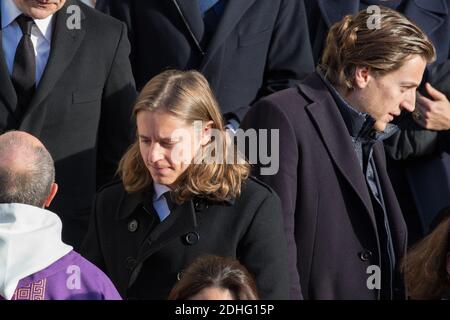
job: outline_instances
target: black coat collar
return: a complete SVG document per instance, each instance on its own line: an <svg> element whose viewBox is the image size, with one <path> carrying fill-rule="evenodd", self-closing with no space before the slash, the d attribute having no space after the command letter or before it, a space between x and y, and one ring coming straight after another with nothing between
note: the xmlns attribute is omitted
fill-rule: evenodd
<svg viewBox="0 0 450 320"><path fill-rule="evenodd" d="M135 213L137 208L141 206L147 202L151 202L153 192L152 194L150 187L147 190L134 193L127 193L126 191L121 195L121 199L118 207L116 213L116 220L121 220L126 219L130 217Z"/></svg>
<svg viewBox="0 0 450 320"><path fill-rule="evenodd" d="M123 193L120 200L119 205L115 214L116 220L121 220L126 219L132 216L140 206L146 205L148 206L152 206L152 201L154 193L154 190L152 186L150 186L146 189L135 193L127 193L125 190ZM195 212L202 211L209 206L216 203L206 198L196 197L192 200ZM236 198L230 197L224 201L223 205L234 205ZM183 205L179 206L183 208Z"/></svg>

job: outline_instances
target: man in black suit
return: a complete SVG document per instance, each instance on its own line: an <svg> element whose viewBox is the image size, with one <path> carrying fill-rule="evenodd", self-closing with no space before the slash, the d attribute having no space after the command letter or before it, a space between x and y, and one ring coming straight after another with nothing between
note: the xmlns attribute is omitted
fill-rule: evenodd
<svg viewBox="0 0 450 320"><path fill-rule="evenodd" d="M185 70L194 69L205 75L213 89L225 118L236 127L252 103L262 96L293 85L298 80L314 70L303 0L169 0L165 1L155 0L138 1L134 0L99 0L97 4L97 8L127 23L132 50L131 61L138 90L154 76L168 68Z"/></svg>
<svg viewBox="0 0 450 320"><path fill-rule="evenodd" d="M280 165L278 173L270 176L259 175L260 170L254 171L279 194L282 202L286 235L291 246L289 254L297 258L297 266L304 299L389 299L404 297L399 269L399 263L406 250L407 230L394 192L386 171L385 155L382 142L397 129L390 122L404 109L410 112L414 109L416 90L420 83L426 64L434 59L435 51L425 34L400 14L390 9L382 9L381 28L370 30L367 24L370 15L364 11L353 17L347 17L330 30L320 68L301 83L298 87L281 91L261 100L248 113L242 124L243 128L278 129L280 140L271 143L279 143Z"/></svg>
<svg viewBox="0 0 450 320"><path fill-rule="evenodd" d="M37 137L46 145L55 161L57 175L56 180L60 186L60 192L50 209L59 214L63 222L63 240L76 248L80 245L86 231L92 199L97 187L111 179L115 172L117 163L132 139L130 120L132 107L136 93L129 60L129 47L125 25L92 9L76 0L58 0L47 2L32 0L1 0L1 29L2 49L0 55L0 133L10 130L25 130Z"/></svg>
<svg viewBox="0 0 450 320"><path fill-rule="evenodd" d="M425 96L417 99L416 121L421 125L416 125L411 117L406 115L402 119L404 129L385 142L389 157L388 170L408 226L411 245L426 233L433 218L442 208L450 204L450 157L447 153L450 149L450 102L450 82L449 78L450 40L449 34L450 28L450 0L305 0L311 42L313 49L315 62L318 63L324 46L326 35L330 27L348 14L355 14L360 10L365 10L370 6L387 6L400 12L417 24L427 35L433 43L436 49L436 61L427 67L424 80L430 82L439 92L428 86L421 86L420 92ZM446 97L440 94L445 93Z"/></svg>

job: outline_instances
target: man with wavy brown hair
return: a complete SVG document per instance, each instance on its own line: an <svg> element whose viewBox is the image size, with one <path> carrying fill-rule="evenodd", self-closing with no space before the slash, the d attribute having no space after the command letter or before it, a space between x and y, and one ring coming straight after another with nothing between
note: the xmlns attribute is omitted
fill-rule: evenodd
<svg viewBox="0 0 450 320"><path fill-rule="evenodd" d="M238 154L236 150L226 137L223 121L216 101L205 77L196 71L185 72L169 70L153 78L141 91L134 109L138 135L135 142L123 157L119 166L120 181L105 187L97 196L89 231L84 246L84 254L107 273L118 288L123 297L130 299L166 299L180 274L195 258L205 254L225 256L238 259L254 276L262 299L289 299L289 279L287 261L287 248L282 227L281 205L277 196L269 187L249 176L250 168L246 161L228 162L226 153ZM222 151L225 157L209 157Z"/></svg>
<svg viewBox="0 0 450 320"><path fill-rule="evenodd" d="M427 66L422 83L418 90L415 113L406 113L395 121L402 129L384 142L387 159L388 172L405 218L408 229L408 241L410 245L424 237L434 216L444 207L450 205L450 157L449 153L450 105L450 37L448 36L450 28L450 0L305 0L311 42L315 63L318 63L323 50L327 33L333 24L349 14L355 14L360 10L377 11L380 6L390 7L403 14L414 22L426 33L436 50L436 60Z"/></svg>
<svg viewBox="0 0 450 320"><path fill-rule="evenodd" d="M279 146L281 155L280 170L276 175L259 177L276 190L282 200L285 227L291 259L296 261L304 298L311 299L390 299L403 296L398 264L406 249L406 227L385 167L385 157L381 141L393 133L396 128L389 123L403 110L414 111L416 89L420 84L426 64L434 59L435 50L425 34L404 16L390 9L381 9L379 28L373 28L369 22L374 18L364 11L354 16L348 16L333 26L329 32L320 67L296 88L283 91L261 100L247 115L243 127L262 129L279 129L280 137Z"/></svg>

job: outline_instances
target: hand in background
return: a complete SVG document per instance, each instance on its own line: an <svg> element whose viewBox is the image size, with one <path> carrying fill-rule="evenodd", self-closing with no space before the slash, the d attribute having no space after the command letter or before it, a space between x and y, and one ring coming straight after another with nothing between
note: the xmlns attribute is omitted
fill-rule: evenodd
<svg viewBox="0 0 450 320"><path fill-rule="evenodd" d="M424 96L419 93L417 95L416 109L413 113L414 120L420 125L429 130L441 131L450 129L450 103L445 95L430 84L426 82L425 88L431 99Z"/></svg>

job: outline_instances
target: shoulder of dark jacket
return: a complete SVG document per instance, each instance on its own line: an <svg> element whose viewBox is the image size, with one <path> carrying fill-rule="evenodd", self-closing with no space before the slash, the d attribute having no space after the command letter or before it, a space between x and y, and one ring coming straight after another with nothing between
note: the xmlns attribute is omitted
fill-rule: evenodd
<svg viewBox="0 0 450 320"><path fill-rule="evenodd" d="M275 191L267 184L263 182L254 176L249 176L248 180L249 180L264 188L267 191L272 194L274 194L276 195Z"/></svg>
<svg viewBox="0 0 450 320"><path fill-rule="evenodd" d="M97 28L103 28L107 29L109 33L119 32L125 24L117 19L87 5L80 1L76 4L81 10L82 18L87 20L89 24L93 24Z"/></svg>
<svg viewBox="0 0 450 320"><path fill-rule="evenodd" d="M117 189L124 190L123 184L121 179L119 178L117 178L101 186L97 191L97 193L102 193L110 191L108 190L113 190Z"/></svg>

